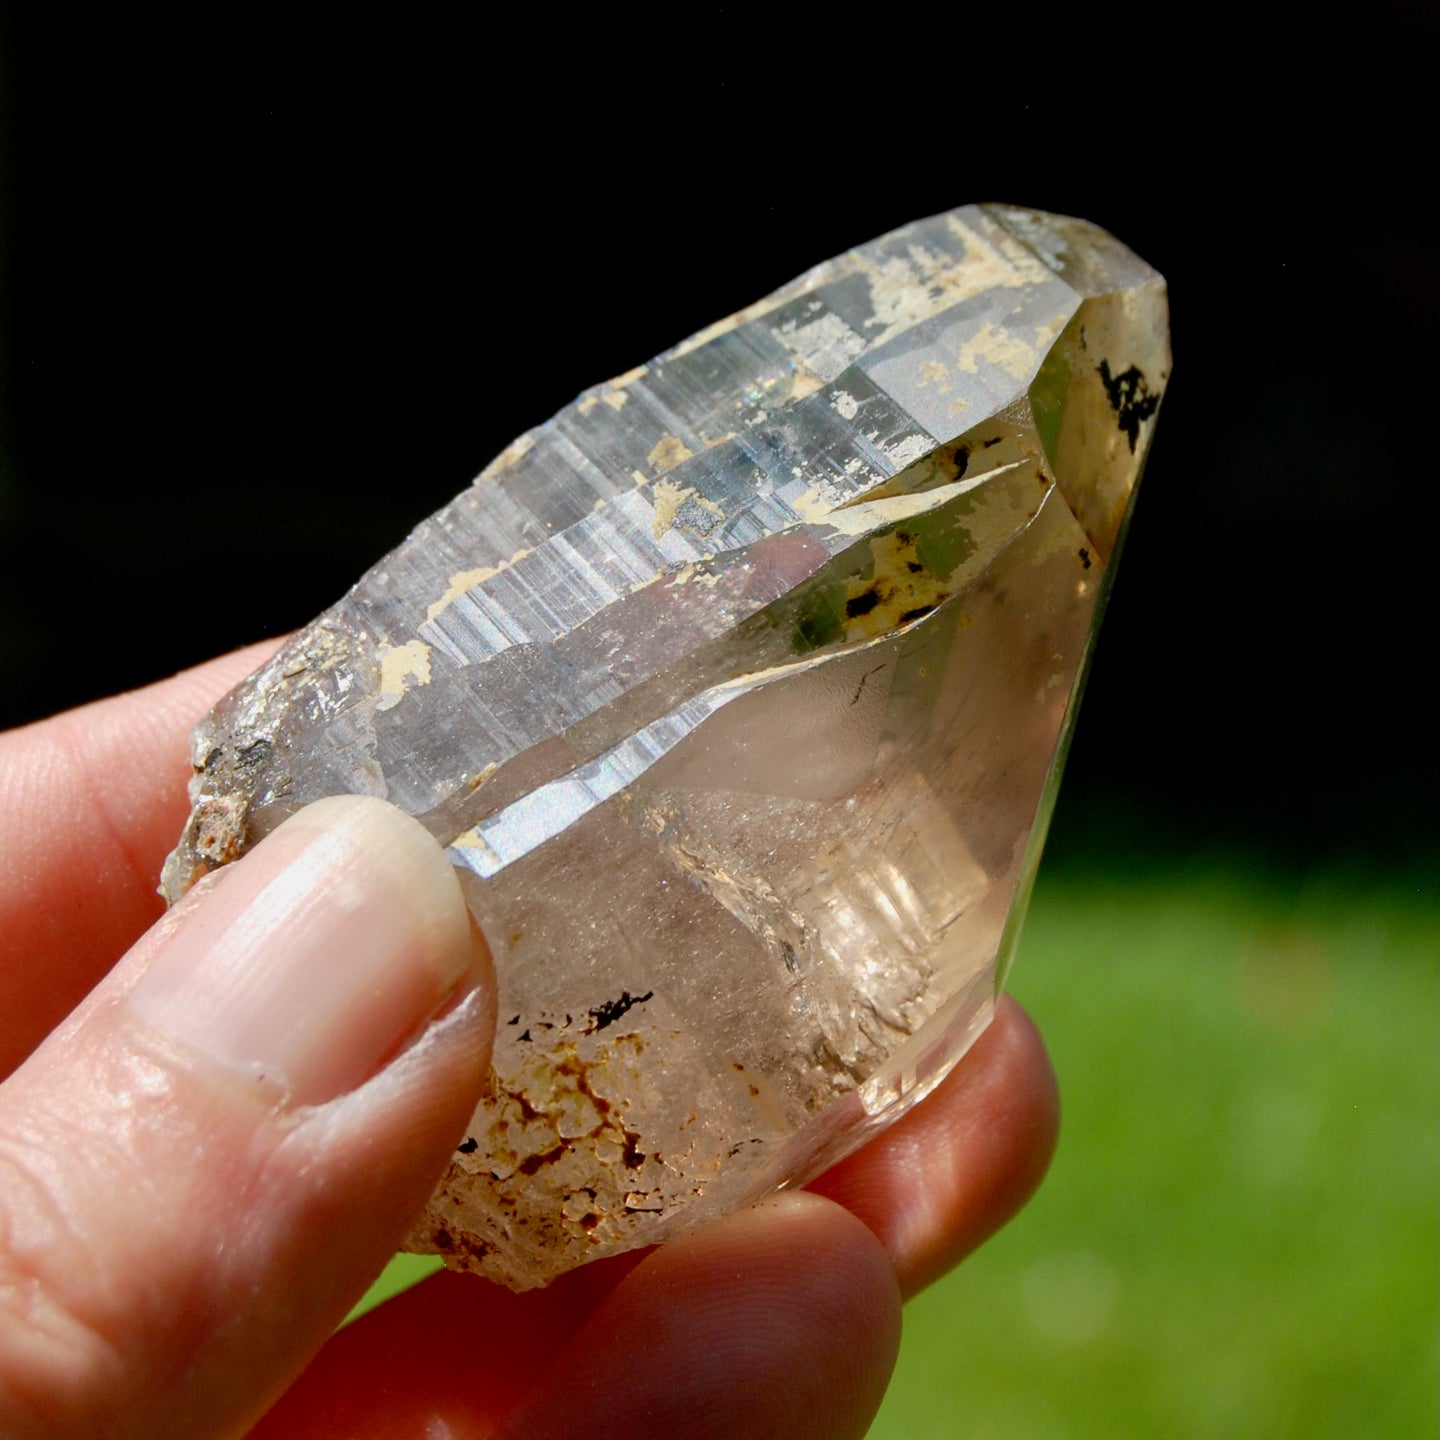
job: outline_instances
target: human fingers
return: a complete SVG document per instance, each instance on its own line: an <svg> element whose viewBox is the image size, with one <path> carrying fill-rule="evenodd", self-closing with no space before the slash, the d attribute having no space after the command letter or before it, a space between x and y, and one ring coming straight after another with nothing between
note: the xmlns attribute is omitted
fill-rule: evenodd
<svg viewBox="0 0 1440 1440"><path fill-rule="evenodd" d="M452 868L419 824L380 801L344 796L304 809L243 859L204 881L141 940L74 1015L0 1089L0 1434L8 1436L223 1436L242 1433L320 1345L398 1244L462 1132L482 1087L493 1023L493 985Z"/></svg>
<svg viewBox="0 0 1440 1440"><path fill-rule="evenodd" d="M611 1378L611 1416L631 1414L626 1399L631 1378L643 1373L661 1385L670 1383L650 1341L643 1341L638 1357L625 1351L634 1338L593 1317L623 1280L632 1317L654 1310L653 1321L636 1321L636 1331L664 1331L673 1298L660 1253L637 1264L633 1256L602 1261L564 1276L548 1289L516 1296L470 1276L438 1275L373 1311L335 1336L258 1430L254 1440L278 1440L329 1433L363 1438L436 1432L460 1438L489 1435L505 1414L543 1384L547 1372L567 1397L573 1388L560 1373L560 1355L583 1351ZM990 1028L947 1081L896 1125L816 1181L811 1187L851 1208L883 1245L902 1289L911 1294L970 1251L1020 1206L1039 1182L1054 1146L1058 1113L1054 1078L1037 1033L1018 1006L1003 1001ZM807 1276L790 1273L773 1249L765 1262L777 1284L790 1285L801 1306L808 1304ZM843 1274L853 1229L830 1264ZM715 1405L726 1408L729 1380L720 1375ZM751 1275L755 1265L741 1256L735 1266ZM606 1420L584 1433L606 1434Z"/></svg>
<svg viewBox="0 0 1440 1440"><path fill-rule="evenodd" d="M391 1440L398 1436L438 1435L454 1440L490 1435L503 1416L535 1386L544 1367L580 1329L629 1270L644 1259L642 1252L603 1259L561 1276L548 1287L517 1294L477 1276L442 1270L337 1332L253 1432L249 1440L305 1440L330 1434L352 1440ZM617 1357L623 1374L634 1357Z"/></svg>
<svg viewBox="0 0 1440 1440"><path fill-rule="evenodd" d="M275 641L245 649L151 686L0 735L0 855L6 857L0 904L0 1079L11 1072L163 911L156 889L161 863L181 831L187 811L185 787L190 772L187 737L190 727L230 687L266 659Z"/></svg>
<svg viewBox="0 0 1440 1440"><path fill-rule="evenodd" d="M851 1214L820 1197L800 1192L781 1195L657 1251L627 1276L553 1360L538 1384L496 1431L503 1440L550 1440L615 1431L617 1409L624 1413L623 1432L637 1440L685 1435L692 1440L739 1440L762 1435L795 1440L859 1440L870 1426L893 1368L900 1335L900 1295L885 1251Z"/></svg>
<svg viewBox="0 0 1440 1440"><path fill-rule="evenodd" d="M850 1214L820 1197L798 1192L774 1198L621 1266L605 1261L563 1278L549 1290L515 1296L475 1277L438 1275L343 1331L252 1435L252 1440L291 1440L325 1434L367 1440L400 1435L444 1435L450 1440L526 1440L623 1434L630 1440L682 1436L695 1440L764 1436L841 1440L865 1434L893 1368L899 1333L899 1291L886 1254L872 1234Z"/></svg>
<svg viewBox="0 0 1440 1440"><path fill-rule="evenodd" d="M1017 1213L1041 1182L1057 1142L1060 1110L1056 1080L1038 1031L1018 1003L1002 996L991 1025L948 1078L906 1116L813 1182L808 1188L835 1201L862 1219L885 1245L907 1298L948 1271Z"/></svg>

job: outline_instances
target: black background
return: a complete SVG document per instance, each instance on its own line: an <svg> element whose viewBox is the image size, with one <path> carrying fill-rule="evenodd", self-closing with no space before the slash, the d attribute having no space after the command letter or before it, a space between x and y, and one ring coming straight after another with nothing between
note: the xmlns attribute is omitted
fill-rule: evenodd
<svg viewBox="0 0 1440 1440"><path fill-rule="evenodd" d="M1076 740L1056 841L1060 848L1183 854L1219 844L1288 865L1345 855L1381 868L1413 858L1432 833L1434 617L1435 246L1421 207L1433 184L1435 35L1429 7L1380 5L1345 31L1279 37L1092 11L1057 29L1019 10L985 26L963 12L891 5L851 24L836 11L735 6L591 12L579 20L548 8L462 23L295 19L253 7L165 20L10 13L4 20L3 424L0 428L0 724L21 723L305 622L518 434L572 399L840 250L916 217L981 198L1081 214L1110 228L1170 279L1176 370Z"/></svg>

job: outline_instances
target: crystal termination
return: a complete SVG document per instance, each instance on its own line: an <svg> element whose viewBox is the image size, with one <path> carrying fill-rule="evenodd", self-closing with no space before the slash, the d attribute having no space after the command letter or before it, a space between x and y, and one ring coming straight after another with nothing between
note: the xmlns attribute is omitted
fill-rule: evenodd
<svg viewBox="0 0 1440 1440"><path fill-rule="evenodd" d="M492 1086L409 1244L522 1289L596 1257L666 1239L781 1186L803 1182L902 1113L941 1080L987 1022L1025 909L1088 653L1170 369L1166 295L1161 277L1101 230L1080 221L987 204L932 217L858 248L577 401L520 440L201 722L194 735L193 813L162 882L171 899L309 802L345 790L383 796L417 816L447 849L496 960L501 1007Z"/></svg>

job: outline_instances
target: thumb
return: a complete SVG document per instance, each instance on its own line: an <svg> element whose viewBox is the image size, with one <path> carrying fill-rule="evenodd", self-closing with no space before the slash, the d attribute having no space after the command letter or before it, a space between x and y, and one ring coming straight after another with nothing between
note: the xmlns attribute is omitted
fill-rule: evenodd
<svg viewBox="0 0 1440 1440"><path fill-rule="evenodd" d="M451 866L420 824L378 800L343 796L300 811L238 863L206 879L147 934L62 1027L0 1089L0 1432L7 1436L219 1436L243 1433L299 1371L396 1248L461 1135L484 1082L493 1027L493 980Z"/></svg>

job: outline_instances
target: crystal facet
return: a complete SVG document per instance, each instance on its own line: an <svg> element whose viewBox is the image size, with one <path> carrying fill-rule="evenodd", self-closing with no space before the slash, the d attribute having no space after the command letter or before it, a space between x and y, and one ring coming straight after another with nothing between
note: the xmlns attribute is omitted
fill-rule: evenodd
<svg viewBox="0 0 1440 1440"><path fill-rule="evenodd" d="M380 795L414 813L447 848L496 960L501 1007L492 1086L410 1244L523 1289L598 1256L660 1241L783 1185L802 1182L901 1113L940 1081L987 1022L1024 908L1091 639L1170 367L1163 280L1103 231L1073 219L986 205L923 220L839 257L654 361L590 392L517 442L196 728L191 820L163 878L172 898L308 802L342 790Z"/></svg>

